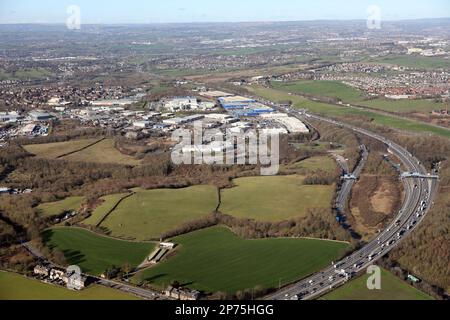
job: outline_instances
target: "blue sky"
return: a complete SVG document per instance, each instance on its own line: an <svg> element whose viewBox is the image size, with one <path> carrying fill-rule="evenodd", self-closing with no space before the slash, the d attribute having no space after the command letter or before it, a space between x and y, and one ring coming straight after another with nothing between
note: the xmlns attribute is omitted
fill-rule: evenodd
<svg viewBox="0 0 450 320"><path fill-rule="evenodd" d="M366 19L368 15L366 11L369 5L378 5L382 11L382 19L389 20L450 17L450 0L444 0L121 0L0 0L0 23L64 23L69 15L65 12L69 5L78 5L81 10L81 17L82 23L151 23L174 22L224 22L247 21L272 21L342 19Z"/></svg>

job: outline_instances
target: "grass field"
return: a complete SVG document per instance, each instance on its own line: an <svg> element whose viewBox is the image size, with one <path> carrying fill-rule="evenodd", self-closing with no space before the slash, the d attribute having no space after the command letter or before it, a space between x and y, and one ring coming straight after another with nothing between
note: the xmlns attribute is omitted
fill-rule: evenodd
<svg viewBox="0 0 450 320"><path fill-rule="evenodd" d="M122 266L127 263L134 267L139 265L153 249L155 245L152 243L137 243L113 239L106 237L100 236L86 230L74 228L55 228L44 231L43 235L44 241L51 249L55 247L61 250L64 254L68 263L72 265L78 265L84 272L96 275L100 275L107 269L113 266Z"/></svg>
<svg viewBox="0 0 450 320"><path fill-rule="evenodd" d="M146 279L159 286L165 286L174 280L193 288L208 292L214 292L221 291L231 293L248 288L253 288L258 285L265 287L278 287L279 283L286 284L316 272L341 256L348 247L346 243L304 239L279 239L245 240L238 237L226 228L220 227L215 227L184 235L172 240L179 245L176 255L152 268L142 272L136 276L135 280Z"/></svg>
<svg viewBox="0 0 450 320"><path fill-rule="evenodd" d="M391 100L382 98L366 101L362 92L338 81L297 81L288 83L272 82L274 89L285 91L289 93L308 94L319 97L336 97L347 103L353 103L355 104L385 111L401 113L416 112L430 112L433 110L445 108L443 103L437 103L432 100Z"/></svg>
<svg viewBox="0 0 450 320"><path fill-rule="evenodd" d="M282 221L308 214L308 209L313 208L330 208L334 190L334 186L323 186L319 185L313 186L303 184L304 177L296 175L290 176L257 177L241 178L234 180L236 187L222 190L222 202L220 208L222 213L241 218L248 218L267 222Z"/></svg>
<svg viewBox="0 0 450 320"><path fill-rule="evenodd" d="M28 80L28 79L32 80L43 79L52 76L52 73L48 70L41 68L23 68L25 69L20 69L13 73L9 73L4 70L5 69L0 69L0 81L3 80Z"/></svg>
<svg viewBox="0 0 450 320"><path fill-rule="evenodd" d="M42 144L25 145L23 148L30 153L42 158L51 159L55 159L65 154L73 152L79 150L88 146L94 143L100 139L94 138L92 139L87 139L77 140L62 142Z"/></svg>
<svg viewBox="0 0 450 320"><path fill-rule="evenodd" d="M0 300L138 300L134 296L125 294L120 291L100 286L94 285L78 292L72 291L65 288L43 283L33 279L29 279L17 274L4 272L0 272Z"/></svg>
<svg viewBox="0 0 450 320"><path fill-rule="evenodd" d="M83 224L87 225L91 225L95 226L99 224L105 216L107 214L117 205L120 200L129 195L130 194L124 193L122 194L118 194L108 195L100 198L103 202L92 212L91 216L83 221Z"/></svg>
<svg viewBox="0 0 450 320"><path fill-rule="evenodd" d="M378 99L373 100L365 101L358 102L358 105L364 106L381 110L391 112L401 113L422 112L430 112L437 109L441 109L445 108L444 103L438 103L432 100L396 100Z"/></svg>
<svg viewBox="0 0 450 320"><path fill-rule="evenodd" d="M121 202L117 208L108 217L100 226L108 228L113 236L140 240L159 239L162 233L173 229L187 222L198 219L214 211L218 203L217 192L216 188L212 186L196 186L192 187L179 189L168 189L146 190L137 189L135 194Z"/></svg>
<svg viewBox="0 0 450 320"><path fill-rule="evenodd" d="M396 55L392 56L389 56L381 58L369 60L369 62L373 62L386 64L402 66L417 69L429 69L444 68L449 69L450 63L449 59L445 59L438 57L429 57L409 55Z"/></svg>
<svg viewBox="0 0 450 320"><path fill-rule="evenodd" d="M433 300L431 297L409 285L393 275L389 272L383 269L382 268L381 290L369 290L367 287L367 280L369 275L362 276L350 282L334 291L322 297L321 299L330 300Z"/></svg>
<svg viewBox="0 0 450 320"><path fill-rule="evenodd" d="M105 164L106 163L118 164L125 165L135 166L139 165L141 161L133 158L133 157L123 154L116 149L114 143L114 139L106 139L88 148L78 152L77 152L62 158L69 161L89 162Z"/></svg>
<svg viewBox="0 0 450 320"><path fill-rule="evenodd" d="M341 82L337 81L296 81L287 83L273 82L274 88L289 92L302 94L306 94L323 97L337 97L343 101L350 102L359 101L364 97L363 93L358 90L351 87Z"/></svg>
<svg viewBox="0 0 450 320"><path fill-rule="evenodd" d="M40 204L37 208L39 212L42 216L48 217L55 216L61 214L66 211L78 211L81 205L84 200L84 197L69 197L63 200L54 202Z"/></svg>
<svg viewBox="0 0 450 320"><path fill-rule="evenodd" d="M288 167L288 168L299 169L304 169L310 171L315 171L320 170L328 172L334 172L337 166L336 161L331 158L332 157L324 156L315 156L296 163L289 166Z"/></svg>
<svg viewBox="0 0 450 320"><path fill-rule="evenodd" d="M450 139L450 130L433 126L425 123L399 117L381 114L368 110L363 110L342 106L338 106L312 101L306 99L299 96L290 95L284 91L259 87L256 86L246 87L254 94L275 102L291 100L295 106L299 108L305 108L314 113L321 114L328 116L344 119L348 116L352 115L363 116L371 118L375 124L387 126L396 129L410 131L414 132L429 133L445 137Z"/></svg>

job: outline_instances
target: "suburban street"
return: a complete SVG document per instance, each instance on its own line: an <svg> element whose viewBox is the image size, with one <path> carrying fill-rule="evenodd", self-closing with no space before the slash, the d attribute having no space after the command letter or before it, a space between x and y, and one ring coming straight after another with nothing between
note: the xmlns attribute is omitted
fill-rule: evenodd
<svg viewBox="0 0 450 320"><path fill-rule="evenodd" d="M437 177L431 176L417 159L404 148L385 138L369 131L322 117L291 110L293 114L299 118L307 118L322 121L352 130L357 133L364 135L384 143L392 154L399 158L409 176L402 177L405 193L405 198L402 208L392 223L373 240L361 249L341 261L335 262L331 266L320 272L300 281L266 297L270 300L305 300L317 298L325 293L334 289L345 283L374 263L394 248L419 225L428 211L433 201L437 188L438 181Z"/></svg>

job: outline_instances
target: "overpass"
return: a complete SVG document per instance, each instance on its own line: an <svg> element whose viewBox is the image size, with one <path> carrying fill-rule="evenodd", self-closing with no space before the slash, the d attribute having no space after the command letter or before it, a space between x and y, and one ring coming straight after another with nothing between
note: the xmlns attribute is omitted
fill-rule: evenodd
<svg viewBox="0 0 450 320"><path fill-rule="evenodd" d="M386 138L370 131L331 119L307 113L304 117L332 124L352 131L383 143L388 146L391 154L398 158L408 172L402 180L405 192L402 208L387 228L379 233L376 237L361 248L340 261L326 268L321 271L285 287L278 291L265 297L268 300L305 300L317 298L327 292L342 285L355 276L365 271L365 269L387 254L419 226L430 209L429 205L424 207L424 203L428 204L432 203L438 189L438 180L435 176L429 175L418 159L401 146ZM421 210L421 214L417 217L417 212ZM297 114L298 118L304 116Z"/></svg>
<svg viewBox="0 0 450 320"><path fill-rule="evenodd" d="M412 178L427 179L438 180L440 176L436 175L426 174L422 174L418 172L405 172L401 174L401 178L403 179L408 178Z"/></svg>

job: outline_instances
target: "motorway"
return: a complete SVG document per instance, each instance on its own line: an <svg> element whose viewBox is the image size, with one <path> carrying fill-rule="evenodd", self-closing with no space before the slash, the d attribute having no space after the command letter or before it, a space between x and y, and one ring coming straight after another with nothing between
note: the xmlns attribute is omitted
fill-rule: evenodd
<svg viewBox="0 0 450 320"><path fill-rule="evenodd" d="M438 179L423 178L429 176L426 170L416 158L401 146L379 135L357 127L326 118L289 109L289 113L304 121L304 117L329 123L340 127L349 129L353 131L384 143L389 149L403 164L406 171L419 173L422 178L402 178L405 192L405 199L402 207L393 221L386 229L378 234L376 238L359 250L340 261L336 262L320 272L282 289L265 298L271 300L307 300L316 298L342 285L364 271L394 248L419 225L429 210L437 190Z"/></svg>
<svg viewBox="0 0 450 320"><path fill-rule="evenodd" d="M367 148L363 145L360 146L361 152L361 157L359 163L351 175L350 173L351 178L344 178L349 175L348 168L349 167L345 164L347 166L347 170L344 170L343 182L341 187L336 198L336 202L335 206L338 213L345 216L345 211L347 202L351 191L356 181L359 177L366 162L368 157L368 153Z"/></svg>

